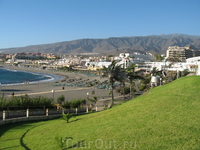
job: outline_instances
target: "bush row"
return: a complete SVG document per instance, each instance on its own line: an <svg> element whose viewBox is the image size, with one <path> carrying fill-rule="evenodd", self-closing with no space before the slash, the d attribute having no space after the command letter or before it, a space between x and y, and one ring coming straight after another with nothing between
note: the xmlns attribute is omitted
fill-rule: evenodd
<svg viewBox="0 0 200 150"><path fill-rule="evenodd" d="M33 108L37 108L35 109L39 108L46 107L50 108L53 107L52 99L50 98L49 98L42 96L32 97L34 98L27 96L29 95L26 95L18 97L13 96L9 99L6 99L3 95L0 99L0 109L4 109L8 107L11 109L22 109L30 107Z"/></svg>
<svg viewBox="0 0 200 150"><path fill-rule="evenodd" d="M64 101L62 105L61 106L66 109L80 108L82 106L86 104L86 99L75 99L71 101Z"/></svg>

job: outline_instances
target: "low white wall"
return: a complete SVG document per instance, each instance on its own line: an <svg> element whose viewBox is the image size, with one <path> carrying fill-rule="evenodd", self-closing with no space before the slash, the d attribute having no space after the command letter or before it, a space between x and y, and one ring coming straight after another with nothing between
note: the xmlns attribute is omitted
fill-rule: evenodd
<svg viewBox="0 0 200 150"><path fill-rule="evenodd" d="M3 120L3 112L0 112L0 125L4 125L4 124L20 122L25 121L43 120L47 120L61 117L63 112L66 113L73 113L77 114L82 113L87 113L89 109L90 111L91 109L92 108L85 109L87 108L77 108L79 109L69 110L48 110L48 114L47 115L47 110L28 110L14 111L5 111L5 120ZM27 111L28 111L28 118L27 115Z"/></svg>
<svg viewBox="0 0 200 150"><path fill-rule="evenodd" d="M25 117L15 118L3 120L0 121L0 126L6 124L20 122L27 121L31 121L38 120L36 121L44 120L48 120L58 118L62 116L62 114L56 114L58 115L44 116L33 116Z"/></svg>

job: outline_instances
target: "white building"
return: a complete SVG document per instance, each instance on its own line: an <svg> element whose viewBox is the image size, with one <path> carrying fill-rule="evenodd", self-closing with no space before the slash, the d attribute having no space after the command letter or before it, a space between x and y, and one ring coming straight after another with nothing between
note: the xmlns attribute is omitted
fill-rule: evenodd
<svg viewBox="0 0 200 150"><path fill-rule="evenodd" d="M186 59L186 63L196 63L200 62L200 56L196 57L194 57Z"/></svg>
<svg viewBox="0 0 200 150"><path fill-rule="evenodd" d="M85 66L88 67L94 67L92 66L97 67L103 68L104 66L107 67L113 62L89 62L89 61L85 63Z"/></svg>
<svg viewBox="0 0 200 150"><path fill-rule="evenodd" d="M59 61L55 61L53 65L62 66L76 65L79 65L81 61L80 60L79 58L64 58L62 59L57 60Z"/></svg>
<svg viewBox="0 0 200 150"><path fill-rule="evenodd" d="M135 53L120 53L118 58L117 56L115 59L116 60L120 60L119 64L122 64L124 68L128 67L130 63L139 64L139 63L150 62L154 59L154 55L150 53L145 53L141 54L143 53L133 52Z"/></svg>

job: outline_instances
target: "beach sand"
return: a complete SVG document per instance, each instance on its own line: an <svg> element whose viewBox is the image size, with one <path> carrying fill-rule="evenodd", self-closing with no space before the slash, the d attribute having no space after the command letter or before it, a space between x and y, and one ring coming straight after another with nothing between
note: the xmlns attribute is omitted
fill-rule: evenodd
<svg viewBox="0 0 200 150"><path fill-rule="evenodd" d="M107 80L107 78L101 78L98 76L91 76L89 77L85 75L72 73L66 72L54 72L49 70L45 70L34 68L15 67L13 66L4 66L3 68L7 69L18 70L33 72L37 72L44 73L59 75L64 77L64 79L56 81L42 83L28 84L14 85L6 86L2 86L0 90L4 92L5 97L10 97L14 91L14 95L17 96L25 95L26 94L32 97L40 96L44 96L52 98L53 98L55 102L59 96L64 95L66 100L70 101L73 99L86 98L88 97L87 93L89 93L89 98L91 98L95 95L96 96L100 98L98 99L105 98L111 97L108 94L110 90L104 89L94 89L94 87L87 87L59 86L54 86L53 84L57 83L55 82L62 83L62 80L71 78L71 79L75 78L78 79L82 78L82 80L86 80L86 79L91 81L95 79L100 81L101 82L105 80ZM94 95L92 95L92 91L96 91ZM117 97L120 94L114 93ZM54 90L54 92L51 91Z"/></svg>

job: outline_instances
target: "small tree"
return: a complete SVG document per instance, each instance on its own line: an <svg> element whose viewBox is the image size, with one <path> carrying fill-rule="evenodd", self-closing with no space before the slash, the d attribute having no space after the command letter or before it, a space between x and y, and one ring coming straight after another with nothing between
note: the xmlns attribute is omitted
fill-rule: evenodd
<svg viewBox="0 0 200 150"><path fill-rule="evenodd" d="M61 95L61 96L57 98L57 100L58 104L62 104L65 100L65 99L64 95Z"/></svg>
<svg viewBox="0 0 200 150"><path fill-rule="evenodd" d="M74 115L72 112L71 114L69 113L65 114L64 112L62 115L62 117L65 121L66 120L67 123L69 123L69 121Z"/></svg>
<svg viewBox="0 0 200 150"><path fill-rule="evenodd" d="M92 102L92 103L96 104L97 100L98 102L97 96L93 96L93 99L89 99L88 97L88 101Z"/></svg>
<svg viewBox="0 0 200 150"><path fill-rule="evenodd" d="M92 64L93 69L95 66L95 64Z"/></svg>
<svg viewBox="0 0 200 150"><path fill-rule="evenodd" d="M90 65L90 63L87 63L87 67L91 66Z"/></svg>
<svg viewBox="0 0 200 150"><path fill-rule="evenodd" d="M67 137L61 138L63 137L56 136L55 139L58 145L61 149L62 150L67 149L63 147L65 146L66 143L68 141L66 140L73 139L72 137Z"/></svg>

